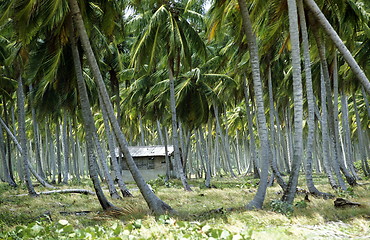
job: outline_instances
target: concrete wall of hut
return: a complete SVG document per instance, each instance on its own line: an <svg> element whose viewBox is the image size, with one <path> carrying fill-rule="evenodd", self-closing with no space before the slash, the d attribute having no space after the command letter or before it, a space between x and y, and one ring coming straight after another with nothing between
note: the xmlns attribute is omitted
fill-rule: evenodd
<svg viewBox="0 0 370 240"><path fill-rule="evenodd" d="M155 179L160 175L165 175L166 173L166 165L165 158L163 157L135 157L134 160L136 163L140 171L143 176L145 181ZM124 161L123 166L123 180L126 182L132 182L134 181L132 177L130 172L126 166L126 164ZM147 167L151 168L153 169L147 169L149 168Z"/></svg>

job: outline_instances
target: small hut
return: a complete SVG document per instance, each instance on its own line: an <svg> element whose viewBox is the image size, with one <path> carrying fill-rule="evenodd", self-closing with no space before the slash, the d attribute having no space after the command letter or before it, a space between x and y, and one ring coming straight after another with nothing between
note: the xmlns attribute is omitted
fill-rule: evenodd
<svg viewBox="0 0 370 240"><path fill-rule="evenodd" d="M166 161L165 157L166 155L165 146L129 146L128 148L130 153L134 160L138 168L147 182L147 180L156 179L160 175L166 175ZM123 177L125 181L132 181L133 179L125 161L123 153L121 155L123 160L121 165L123 172ZM167 146L167 155L169 159L170 166L172 161L171 158L173 155L174 149L172 145ZM117 161L119 157L118 153L118 149L116 149L116 155Z"/></svg>

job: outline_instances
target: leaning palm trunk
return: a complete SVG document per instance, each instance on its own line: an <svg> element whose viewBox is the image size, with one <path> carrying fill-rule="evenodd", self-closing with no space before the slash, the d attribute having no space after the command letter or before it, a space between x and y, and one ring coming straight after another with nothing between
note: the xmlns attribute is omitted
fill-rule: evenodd
<svg viewBox="0 0 370 240"><path fill-rule="evenodd" d="M23 88L22 76L20 75L19 75L17 81L18 79L18 89L17 94L18 92L17 99L18 103L19 119L19 129L18 131L22 149L23 169L25 180L29 195L32 196L36 196L37 194L35 190L34 189L30 176L30 164L28 160L28 155L27 140L26 136L25 119L24 97Z"/></svg>
<svg viewBox="0 0 370 240"><path fill-rule="evenodd" d="M99 178L98 180L97 166L94 151L93 133L95 129L93 128L94 122L90 111L90 105L84 80L80 61L78 49L76 43L75 36L72 34L71 39L72 50L74 66L75 71L76 75L81 106L81 110L83 118L86 134L86 139L88 160L88 164L90 176L93 182L93 185L99 201L103 209L106 210L113 208L116 208L106 198L101 188ZM71 34L73 31L71 26L71 28Z"/></svg>
<svg viewBox="0 0 370 240"><path fill-rule="evenodd" d="M324 169L328 177L329 181L330 184L333 189L337 189L339 187L338 186L332 172L329 160L330 156L329 149L329 143L327 114L326 97L326 93L325 82L323 74L322 65L321 68L321 109L322 107L321 125L322 143L323 161Z"/></svg>
<svg viewBox="0 0 370 240"><path fill-rule="evenodd" d="M287 188L284 192L282 200L287 202L291 204L294 199L298 182L299 172L301 164L302 158L302 151L303 145L302 139L303 126L302 128L303 112L303 99L302 82L301 71L299 37L298 18L296 2L295 0L288 0L289 26L291 43L292 47L292 60L293 82L294 111L294 142L293 159L291 173L288 184Z"/></svg>
<svg viewBox="0 0 370 240"><path fill-rule="evenodd" d="M185 190L186 191L192 191L187 181L186 176L184 172L183 165L180 158L179 142L178 133L178 129L176 112L175 93L175 86L173 72L172 67L169 62L168 67L169 74L170 88L170 99L172 123L172 133L173 137L174 153L174 159L177 173L182 183Z"/></svg>
<svg viewBox="0 0 370 240"><path fill-rule="evenodd" d="M10 177L13 182L15 182L13 172L12 162L13 162L16 156L13 157L12 155L11 148L11 140L9 134L7 134L7 145L8 153L7 151L8 163L8 169L10 176ZM9 119L7 106L7 102L5 98L5 95L4 94L2 100L3 100L4 118L6 124L9 125Z"/></svg>
<svg viewBox="0 0 370 240"><path fill-rule="evenodd" d="M72 45L74 64L81 102L81 106L84 110L83 114L86 131L88 131L92 134L93 138L100 161L101 165L102 165L105 179L106 179L110 195L114 199L120 199L114 184L112 177L109 172L108 166L106 160L106 155L102 148L101 144L98 137L96 128L94 122L93 115L92 115L86 87L84 82L82 70L80 61L78 48L76 42L74 38L73 29L71 25ZM96 169L98 168L94 166Z"/></svg>
<svg viewBox="0 0 370 240"><path fill-rule="evenodd" d="M118 184L119 187L123 197L129 197L133 195L129 192L129 191L124 182L116 156L115 151L115 146L113 138L113 136L111 133L108 116L107 115L106 110L101 98L100 93L99 95L99 100L102 111L103 121L104 123L106 136L108 141L108 145L110 153L111 159L112 164Z"/></svg>
<svg viewBox="0 0 370 240"><path fill-rule="evenodd" d="M365 88L368 94L370 94L370 83L368 79L365 74L359 66L356 61L339 36L321 11L317 5L314 0L304 0L305 4L310 10L321 26L342 54L344 58L348 64L351 68L355 76L359 79L361 83Z"/></svg>
<svg viewBox="0 0 370 240"><path fill-rule="evenodd" d="M357 133L360 150L362 167L363 171L365 176L370 176L370 169L367 162L367 157L366 150L367 146L364 143L364 139L361 121L358 111L358 108L355 93L354 91L352 94L353 105L355 113L357 129L356 131Z"/></svg>
<svg viewBox="0 0 370 240"><path fill-rule="evenodd" d="M0 124L0 156L2 160L3 168L3 172L5 180L10 186L14 187L18 186L17 185L11 177L9 170L7 161L6 160L5 145L3 135L2 127ZM10 152L10 149L9 150Z"/></svg>
<svg viewBox="0 0 370 240"><path fill-rule="evenodd" d="M84 24L80 10L78 5L77 0L69 0L69 5L71 10L72 16L81 40L82 45L92 72L94 76L96 82L100 93L102 95L103 103L107 109L107 113L115 135L118 141L119 146L123 152L129 169L136 183L149 207L156 215L163 214L169 211L173 211L171 207L158 198L148 186L144 180L131 155L128 149L128 144L125 137L122 132L119 125L117 120L114 114L113 108L111 103L101 74L95 57L91 47L90 43Z"/></svg>
<svg viewBox="0 0 370 240"><path fill-rule="evenodd" d="M103 151L102 145L100 142L95 125L94 124L93 117L90 109L89 107L88 116L85 117L91 118L88 122L88 124L92 124L90 127L92 131L93 135L93 139L95 143L95 145L103 171L104 177L107 183L109 191L110 194L113 199L120 199L120 197L114 185L114 182L109 170L106 159L106 155L105 151ZM86 94L87 96L87 91Z"/></svg>
<svg viewBox="0 0 370 240"><path fill-rule="evenodd" d="M311 64L310 60L309 47L308 36L304 10L302 0L298 0L297 3L300 21L300 25L301 29L303 44L302 43L303 48L305 72L306 88L307 95L308 113L308 117L307 121L308 129L307 141L306 152L306 181L308 189L310 193L316 195L321 196L325 194L321 192L315 187L313 180L312 173L312 161L314 138L315 134L314 109L315 107L313 90L312 85Z"/></svg>
<svg viewBox="0 0 370 240"><path fill-rule="evenodd" d="M326 51L325 46L320 36L317 28L313 26L313 30L317 44L318 49L321 63L322 63L323 78L325 82L325 86L326 90L325 92L326 98L325 102L327 103L327 118L328 134L329 144L332 148L332 152L331 165L338 180L339 186L342 190L346 190L346 186L341 174L339 165L338 154L336 147L336 140L334 134L334 108L332 100L331 92L330 79L328 64L326 58Z"/></svg>
<svg viewBox="0 0 370 240"><path fill-rule="evenodd" d="M347 168L344 163L344 159L342 147L339 134L339 121L338 117L339 113L338 106L338 76L337 57L335 53L334 62L333 84L334 94L333 114L334 120L333 118L334 124L334 130L335 146L338 159L338 161L340 169L344 175L348 183L348 184L352 186L357 185L356 178L353 176L351 174Z"/></svg>
<svg viewBox="0 0 370 240"><path fill-rule="evenodd" d="M261 166L260 181L258 189L256 194L253 200L247 204L247 208L252 209L254 208L261 209L264 201L267 187L268 183L268 172L270 153L270 148L268 140L268 133L265 114L264 111L264 104L259 62L258 48L255 34L253 33L252 26L247 6L245 0L238 0L238 2L243 22L243 27L245 31L246 36L249 47L251 65L252 69L252 75L256 99L259 136L261 143Z"/></svg>
<svg viewBox="0 0 370 240"><path fill-rule="evenodd" d="M42 178L41 177L32 166L27 157L28 167L29 170L40 183L42 185L47 188L51 188L54 189L55 187L49 184ZM19 151L22 155L22 156L24 155L22 146L20 145L23 143L19 143L17 139L6 125L0 117L0 123L5 129L16 145ZM19 134L21 135L20 132ZM27 150L28 152L28 149Z"/></svg>
<svg viewBox="0 0 370 240"><path fill-rule="evenodd" d="M367 97L369 95L367 95L363 86L361 86L361 91L364 99L365 105L367 110L368 118L370 118L370 106L369 101Z"/></svg>

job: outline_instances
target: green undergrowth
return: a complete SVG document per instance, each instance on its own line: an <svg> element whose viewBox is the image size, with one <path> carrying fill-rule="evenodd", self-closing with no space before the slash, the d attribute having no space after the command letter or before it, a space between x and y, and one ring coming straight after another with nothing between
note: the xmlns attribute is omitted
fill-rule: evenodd
<svg viewBox="0 0 370 240"><path fill-rule="evenodd" d="M290 239L298 239L333 238L337 237L341 239L370 237L370 186L368 181L361 181L366 184L350 188L345 192L336 192L331 189L324 177L315 174L314 178L320 191L327 192L363 205L359 207L338 209L333 206L334 199L323 200L309 195L309 200L305 199L305 194L298 194L292 206L281 201L281 188L276 184L268 189L263 210L247 211L244 207L255 195L258 181L249 177L239 178L219 178L211 180L213 187L209 189L204 187L203 181L190 179L188 183L192 186L193 192L185 192L182 188L180 181L172 180L167 183L161 178L149 182L157 195L177 211L176 215L164 215L156 217L151 215L145 202L134 184L127 183L134 197L117 200L110 200L113 204L122 209L121 211L103 212L95 196L78 194L64 194L42 195L37 197L21 196L16 195L28 193L24 186L14 189L0 182L0 239L136 239ZM82 188L92 190L90 180L83 180L82 184L56 186L60 188ZM37 192L46 191L42 186L36 186ZM304 186L304 177L299 182ZM108 192L105 187L106 196Z"/></svg>

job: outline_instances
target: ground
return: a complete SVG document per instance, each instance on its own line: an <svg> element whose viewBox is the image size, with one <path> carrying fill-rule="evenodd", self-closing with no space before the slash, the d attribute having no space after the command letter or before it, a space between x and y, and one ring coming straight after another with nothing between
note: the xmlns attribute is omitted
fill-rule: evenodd
<svg viewBox="0 0 370 240"><path fill-rule="evenodd" d="M111 200L122 211L108 212L103 212L95 196L78 194L62 194L44 195L34 198L27 196L15 196L28 192L24 187L13 189L4 183L0 183L0 239L155 239L315 239L370 239L370 188L369 181L363 180L361 185L351 188L346 192L338 192L331 190L325 177L320 175L315 175L315 181L319 189L362 204L360 207L338 209L334 207L334 199L325 200L309 196L309 202L304 200L305 194L297 195L293 206L287 205L279 201L281 197L279 186L269 187L263 210L247 211L244 207L254 196L258 181L249 177L237 178L218 178L211 181L215 188L205 189L202 180L189 180L194 192L184 192L179 181L173 180L166 184L160 179L149 182L157 195L177 211L177 215L152 216L134 184L127 184L134 197L121 200ZM81 185L76 183L69 186L57 186L61 188L75 188L92 189L90 181L85 179ZM38 192L47 190L39 186L35 186ZM302 178L299 185L304 186L304 179Z"/></svg>

